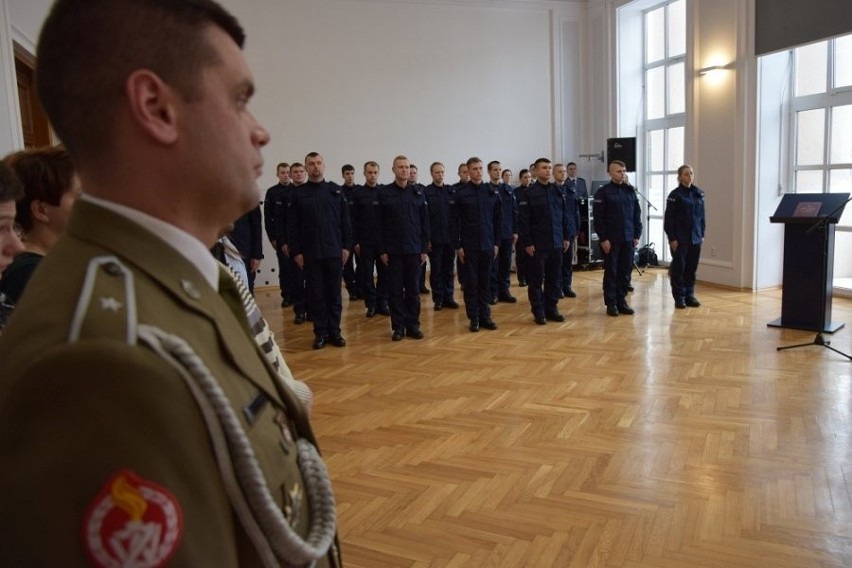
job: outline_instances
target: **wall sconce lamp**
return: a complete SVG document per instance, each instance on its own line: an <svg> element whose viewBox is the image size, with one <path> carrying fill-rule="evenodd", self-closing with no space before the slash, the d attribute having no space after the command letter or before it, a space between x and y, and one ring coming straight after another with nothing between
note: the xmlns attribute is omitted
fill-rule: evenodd
<svg viewBox="0 0 852 568"><path fill-rule="evenodd" d="M697 70L697 75L702 76L713 73L719 71L733 68L733 63L729 63L724 65L714 65L701 68Z"/></svg>

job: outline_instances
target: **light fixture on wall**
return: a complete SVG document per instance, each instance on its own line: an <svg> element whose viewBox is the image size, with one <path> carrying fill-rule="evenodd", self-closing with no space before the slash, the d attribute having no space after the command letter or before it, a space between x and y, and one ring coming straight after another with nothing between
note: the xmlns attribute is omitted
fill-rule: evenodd
<svg viewBox="0 0 852 568"><path fill-rule="evenodd" d="M724 65L713 65L701 68L697 70L697 75L702 76L724 70L733 68L733 63L729 63Z"/></svg>

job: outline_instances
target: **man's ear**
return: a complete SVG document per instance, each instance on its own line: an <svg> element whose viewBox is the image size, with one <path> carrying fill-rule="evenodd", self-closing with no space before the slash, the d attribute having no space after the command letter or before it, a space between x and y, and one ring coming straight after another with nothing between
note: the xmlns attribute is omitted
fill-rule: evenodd
<svg viewBox="0 0 852 568"><path fill-rule="evenodd" d="M131 116L137 126L154 140L162 144L172 144L178 139L177 116L176 102L179 98L179 94L152 71L141 69L133 72L127 79L125 86Z"/></svg>
<svg viewBox="0 0 852 568"><path fill-rule="evenodd" d="M30 202L30 214L32 218L40 222L47 224L50 220L47 211L47 203L41 200L35 199Z"/></svg>

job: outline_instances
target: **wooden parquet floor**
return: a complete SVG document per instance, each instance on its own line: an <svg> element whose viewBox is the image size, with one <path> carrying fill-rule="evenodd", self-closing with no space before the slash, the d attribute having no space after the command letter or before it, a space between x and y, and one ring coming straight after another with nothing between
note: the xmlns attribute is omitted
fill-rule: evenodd
<svg viewBox="0 0 852 568"><path fill-rule="evenodd" d="M463 310L434 312L429 296L421 296L424 339L391 343L388 318L365 319L362 303L344 305L343 331L349 346L313 351L311 325L294 326L291 309L280 309L276 290L258 290L257 300L282 343L290 368L316 392L313 422L334 482L344 560L347 567L798 567L852 565L852 400L850 394L852 363L819 345L777 353L776 346L812 341L814 333L768 328L765 323L780 316L780 290L752 293L699 285L700 308L675 311L664 269L653 269L634 279L636 316L606 317L602 303L600 271L575 274L576 298L559 302L567 322L534 325L523 288L512 287L519 304L500 304L492 311L500 329L470 334ZM852 299L834 298L834 318L848 325L827 339L839 350L852 354Z"/></svg>

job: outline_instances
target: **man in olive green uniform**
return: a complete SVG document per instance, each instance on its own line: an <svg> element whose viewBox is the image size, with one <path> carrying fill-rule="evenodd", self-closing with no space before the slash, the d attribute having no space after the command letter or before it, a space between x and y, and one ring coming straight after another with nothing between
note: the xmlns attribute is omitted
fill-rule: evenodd
<svg viewBox="0 0 852 568"><path fill-rule="evenodd" d="M270 137L245 107L253 92L253 79L241 52L243 33L236 20L211 0L57 0L41 33L37 55L39 96L57 132L77 162L85 194L74 211L66 233L43 262L0 339L0 541L0 566L339 566L333 494L304 407L256 344L241 296L231 276L207 251L230 221L256 206L262 161L260 150Z"/></svg>

